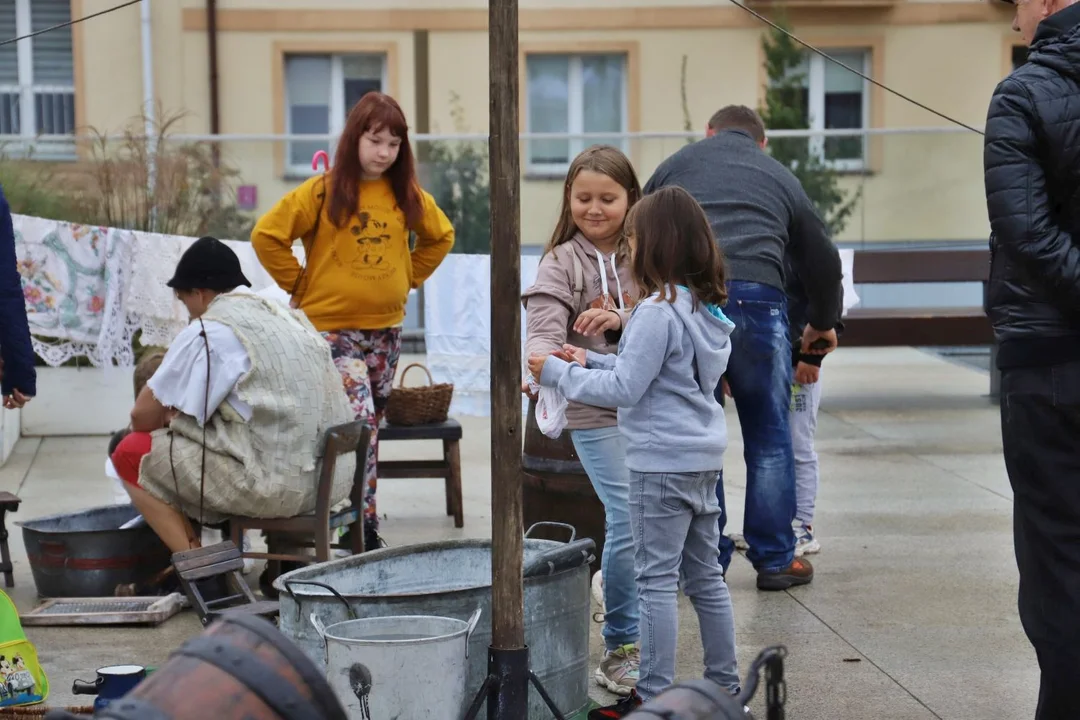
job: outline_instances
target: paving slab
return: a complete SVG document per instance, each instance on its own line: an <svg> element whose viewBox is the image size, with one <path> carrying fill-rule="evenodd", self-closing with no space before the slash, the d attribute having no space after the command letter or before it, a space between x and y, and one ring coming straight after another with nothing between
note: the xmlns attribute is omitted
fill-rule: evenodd
<svg viewBox="0 0 1080 720"><path fill-rule="evenodd" d="M811 586L780 593L758 593L753 571L744 557L736 557L728 576L734 603L740 667L745 670L761 648L778 643L788 646L788 717L798 720L891 720L1021 718L1033 716L1039 678L1034 657L1016 618L1016 573L1011 534L1011 495L1002 461L997 408L987 400L988 375L913 349L842 349L825 361L824 396L818 434L822 476L816 523L824 552L813 557L818 576ZM10 593L19 608L30 609L37 603L16 520L112 502L112 484L101 474L106 438L24 439L0 473L0 490L16 491L25 501L19 513L8 518L17 585ZM462 453L465 527L458 530L444 513L443 486L439 480L383 480L378 488L383 534L393 546L435 539L490 536L490 424L486 418L463 418ZM97 666L115 663L161 664L172 650L202 629L193 613L185 612L157 628L28 628L52 680L51 705L83 704L70 694L72 679L89 679ZM731 531L741 529L746 474L736 407L728 406L731 445L724 470ZM693 607L682 597L677 678L699 677L702 653ZM384 443L380 453L387 459L440 455L440 443ZM592 664L598 663L603 644L599 624L591 630ZM594 699L609 703L611 696L594 686Z"/></svg>

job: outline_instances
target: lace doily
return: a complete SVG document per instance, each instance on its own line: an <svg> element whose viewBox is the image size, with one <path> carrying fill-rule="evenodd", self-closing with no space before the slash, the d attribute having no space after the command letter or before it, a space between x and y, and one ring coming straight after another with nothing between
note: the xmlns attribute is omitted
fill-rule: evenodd
<svg viewBox="0 0 1080 720"><path fill-rule="evenodd" d="M133 332L126 318L124 288L131 266L131 234L126 231L68 223L13 214L18 269L20 274L34 349L49 365L57 366L76 356L86 356L92 364L130 366L133 362L131 343Z"/></svg>

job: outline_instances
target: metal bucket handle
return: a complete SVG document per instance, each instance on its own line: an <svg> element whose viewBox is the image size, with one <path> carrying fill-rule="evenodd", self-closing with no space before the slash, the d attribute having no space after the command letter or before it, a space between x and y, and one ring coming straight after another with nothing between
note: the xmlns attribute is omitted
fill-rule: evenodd
<svg viewBox="0 0 1080 720"><path fill-rule="evenodd" d="M319 636L324 649L324 660L327 665L329 663L328 645L326 641L326 628L324 624L314 611L309 615L309 620Z"/></svg>
<svg viewBox="0 0 1080 720"><path fill-rule="evenodd" d="M314 611L309 616L310 622L322 640L324 651L325 661L329 664L328 647L326 640L326 626ZM465 641L466 653L465 651L466 660L469 656L469 645L471 638L477 627L482 613L482 607L477 607L467 623Z"/></svg>
<svg viewBox="0 0 1080 720"><path fill-rule="evenodd" d="M530 538L534 530L541 526L562 528L569 530L571 535L567 543L573 543L576 539L576 528L569 524L560 522L548 521L541 521L535 523L526 530L524 534L524 538Z"/></svg>
<svg viewBox="0 0 1080 720"><path fill-rule="evenodd" d="M466 651L465 656L467 660L469 656L469 645L472 636L479 622L482 612L482 607L477 607L477 608L469 619L466 634Z"/></svg>
<svg viewBox="0 0 1080 720"><path fill-rule="evenodd" d="M316 586L329 591L339 600L345 605L349 619L358 619L352 607L347 600L334 588L326 584L314 581L296 580L285 580L284 583L286 591L292 598L296 604L297 621L300 621L300 603L295 594L291 586L295 584Z"/></svg>
<svg viewBox="0 0 1080 720"><path fill-rule="evenodd" d="M560 545L536 555L523 564L523 577L528 578L552 575L565 570L589 564L593 560L595 548L595 542L589 538L583 538L572 542Z"/></svg>

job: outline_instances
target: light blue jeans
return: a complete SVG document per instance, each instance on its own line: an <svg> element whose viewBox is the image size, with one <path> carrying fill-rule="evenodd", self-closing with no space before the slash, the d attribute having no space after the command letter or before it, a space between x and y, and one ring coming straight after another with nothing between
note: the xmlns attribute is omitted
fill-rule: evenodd
<svg viewBox="0 0 1080 720"><path fill-rule="evenodd" d="M642 473L630 471L630 502L642 631L641 663L637 691L646 702L669 687L674 681L678 627L677 597L680 581L698 616L705 663L705 677L735 695L741 690L737 666L732 602L718 559L720 507L717 498L718 471L691 473Z"/></svg>
<svg viewBox="0 0 1080 720"><path fill-rule="evenodd" d="M629 477L626 462L625 440L617 427L602 428L571 431L571 437L580 461L605 509L605 543L601 561L606 616L602 632L608 651L639 641L639 620L637 587L635 583L634 552L628 499L629 489Z"/></svg>

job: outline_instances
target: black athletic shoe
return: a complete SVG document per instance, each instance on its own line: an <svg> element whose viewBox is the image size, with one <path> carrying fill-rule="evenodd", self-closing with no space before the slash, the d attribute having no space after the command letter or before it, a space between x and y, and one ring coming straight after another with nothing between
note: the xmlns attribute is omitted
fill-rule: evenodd
<svg viewBox="0 0 1080 720"><path fill-rule="evenodd" d="M588 720L605 720L622 718L627 716L643 704L642 700L635 690L632 690L630 695L620 700L613 705L599 708L593 710L588 713Z"/></svg>
<svg viewBox="0 0 1080 720"><path fill-rule="evenodd" d="M364 530L364 544L365 552L388 547L388 545L384 539L378 534L377 530L368 526Z"/></svg>

